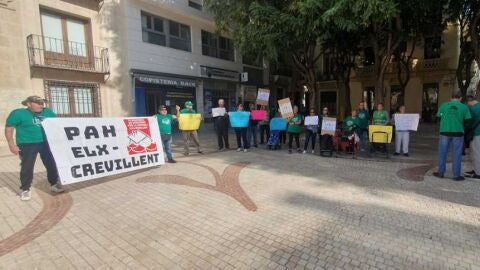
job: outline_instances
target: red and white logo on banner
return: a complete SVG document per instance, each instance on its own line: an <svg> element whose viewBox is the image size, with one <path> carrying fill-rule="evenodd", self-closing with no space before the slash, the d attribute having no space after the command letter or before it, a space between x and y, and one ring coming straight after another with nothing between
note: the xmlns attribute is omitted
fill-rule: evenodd
<svg viewBox="0 0 480 270"><path fill-rule="evenodd" d="M128 148L129 155L137 154L141 153L156 152L157 150L157 144L152 140L150 130L149 122L147 118L139 118L135 119L125 119L123 120L126 126L129 141Z"/></svg>

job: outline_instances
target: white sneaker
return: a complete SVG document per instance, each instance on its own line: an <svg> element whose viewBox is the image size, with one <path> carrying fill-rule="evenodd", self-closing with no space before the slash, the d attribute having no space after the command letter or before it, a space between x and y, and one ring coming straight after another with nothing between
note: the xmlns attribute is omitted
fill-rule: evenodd
<svg viewBox="0 0 480 270"><path fill-rule="evenodd" d="M62 187L60 183L57 183L51 186L51 191L55 193L61 193L65 191Z"/></svg>
<svg viewBox="0 0 480 270"><path fill-rule="evenodd" d="M243 151L243 152L247 152L247 151L246 147Z"/></svg>
<svg viewBox="0 0 480 270"><path fill-rule="evenodd" d="M308 152L305 150L304 149L303 154L306 154Z"/></svg>
<svg viewBox="0 0 480 270"><path fill-rule="evenodd" d="M315 150L312 150L311 153L314 154L315 154Z"/></svg>
<svg viewBox="0 0 480 270"><path fill-rule="evenodd" d="M20 195L20 199L23 201L27 201L31 199L31 194L30 190L25 190L23 191L22 191Z"/></svg>
<svg viewBox="0 0 480 270"><path fill-rule="evenodd" d="M241 148L236 148L238 149L235 151L240 152L243 150Z"/></svg>

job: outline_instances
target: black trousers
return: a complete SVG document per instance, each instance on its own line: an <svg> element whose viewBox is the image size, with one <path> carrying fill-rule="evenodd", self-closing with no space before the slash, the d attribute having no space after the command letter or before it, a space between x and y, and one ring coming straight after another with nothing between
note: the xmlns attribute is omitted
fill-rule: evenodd
<svg viewBox="0 0 480 270"><path fill-rule="evenodd" d="M295 137L295 140L297 148L298 149L300 148L299 133L296 133L288 132L289 136L289 140L288 145L289 149L292 149L293 138Z"/></svg>
<svg viewBox="0 0 480 270"><path fill-rule="evenodd" d="M217 127L216 129L216 133L218 142L218 146L219 148L223 148L224 146L227 148L229 148L228 131L228 126L223 126L221 127Z"/></svg>
<svg viewBox="0 0 480 270"><path fill-rule="evenodd" d="M249 147L247 139L247 128L235 128L236 138L237 142L237 146L238 148L242 148L242 144L243 146L243 148L248 149ZM243 144L242 143L243 140Z"/></svg>
<svg viewBox="0 0 480 270"><path fill-rule="evenodd" d="M268 141L268 139L270 136L270 132L269 125L260 125L260 144L263 144ZM267 136L265 137L264 138L264 133Z"/></svg>
<svg viewBox="0 0 480 270"><path fill-rule="evenodd" d="M56 184L59 179L58 173L54 159L49 147L45 141L44 143L23 144L19 145L21 163L20 178L21 184L20 188L23 190L29 190L31 186L33 178L33 172L36 159L38 154L40 154L40 157L47 171L47 178L50 184L52 185Z"/></svg>
<svg viewBox="0 0 480 270"><path fill-rule="evenodd" d="M285 144L286 142L287 132L284 130L280 132L280 143L281 143Z"/></svg>
<svg viewBox="0 0 480 270"><path fill-rule="evenodd" d="M311 139L312 144L312 148L310 149L314 150L315 149L316 139L316 135L317 133L307 129L306 132L306 134L304 148L305 152L307 150L310 139Z"/></svg>

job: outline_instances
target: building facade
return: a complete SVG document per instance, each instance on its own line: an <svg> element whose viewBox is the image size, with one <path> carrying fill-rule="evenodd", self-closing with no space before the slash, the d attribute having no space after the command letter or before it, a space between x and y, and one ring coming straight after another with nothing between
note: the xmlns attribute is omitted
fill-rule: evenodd
<svg viewBox="0 0 480 270"><path fill-rule="evenodd" d="M204 9L200 0L161 1L147 0L37 0L26 1L10 0L0 2L0 15L2 19L0 26L0 93L2 97L0 109L0 120L4 126L6 116L11 110L20 106L20 102L29 95L38 95L46 98L50 107L61 117L104 117L153 115L161 104L168 106L172 109L188 100L194 101L194 107L208 119L219 98L225 99L228 107L233 108L238 101L246 102L255 100L257 88L268 84L269 75L267 65L255 63L243 63L242 56L233 48L233 42L229 37L217 34L212 17ZM248 80L239 81L243 72L249 72Z"/></svg>
<svg viewBox="0 0 480 270"><path fill-rule="evenodd" d="M385 107L392 112L401 104L405 104L407 112L421 114L422 122L436 122L435 114L440 104L450 99L453 92L458 90L455 73L457 67L459 52L458 30L456 25L449 25L443 32L441 36L432 36L426 38L416 45L412 58L411 77L408 84L404 90L400 86L396 64L393 60L387 68L384 84L385 90ZM367 48L358 62L358 66L352 73L350 86L351 90L351 103L354 109L360 101L365 101L370 111L375 108L374 88L376 79L373 67L373 52ZM343 111L344 103L339 97L337 87L332 75L328 71L328 66L323 60L319 68L321 72L321 82L319 82L320 106L334 107L339 116ZM406 44L405 48L407 52L411 49L412 44Z"/></svg>

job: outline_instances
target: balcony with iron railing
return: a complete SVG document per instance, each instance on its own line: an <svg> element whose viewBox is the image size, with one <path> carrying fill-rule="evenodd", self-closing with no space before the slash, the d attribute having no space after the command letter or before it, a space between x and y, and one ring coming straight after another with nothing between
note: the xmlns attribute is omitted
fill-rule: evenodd
<svg viewBox="0 0 480 270"><path fill-rule="evenodd" d="M35 68L52 68L106 74L109 74L110 70L109 61L109 53L108 49L83 43L70 41L38 35L31 34L27 38L27 45L30 67Z"/></svg>

